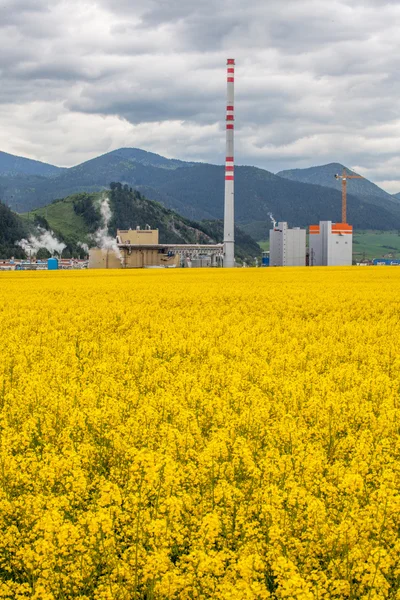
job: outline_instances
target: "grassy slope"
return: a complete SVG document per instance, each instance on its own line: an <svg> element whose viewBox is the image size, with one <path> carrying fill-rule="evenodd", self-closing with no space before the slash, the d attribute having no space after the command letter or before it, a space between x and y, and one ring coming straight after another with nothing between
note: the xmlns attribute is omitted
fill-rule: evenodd
<svg viewBox="0 0 400 600"><path fill-rule="evenodd" d="M397 257L400 257L400 236L397 231L357 231L354 235L353 254L354 258L362 258L365 251L365 257L370 259L375 258L379 258L391 253Z"/></svg>
<svg viewBox="0 0 400 600"><path fill-rule="evenodd" d="M53 231L59 231L68 237L72 237L76 241L87 242L87 227L82 216L78 215L74 212L73 205L74 196L61 200L57 201L45 207L37 209L23 215L22 216L32 222L35 214L45 217ZM98 194L99 198L102 195Z"/></svg>

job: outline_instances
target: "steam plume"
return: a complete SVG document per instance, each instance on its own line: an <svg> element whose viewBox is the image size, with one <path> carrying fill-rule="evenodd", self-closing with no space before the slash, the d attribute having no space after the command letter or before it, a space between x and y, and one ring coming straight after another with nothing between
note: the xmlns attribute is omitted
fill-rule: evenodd
<svg viewBox="0 0 400 600"><path fill-rule="evenodd" d="M102 219L102 226L97 230L93 236L94 240L96 243L97 247L105 251L112 250L119 259L122 260L122 257L115 238L111 238L108 234L108 229L112 214L108 196L101 201L100 207L100 211Z"/></svg>
<svg viewBox="0 0 400 600"><path fill-rule="evenodd" d="M38 235L30 235L28 239L23 238L15 244L19 245L28 255L31 254L36 255L40 248L45 248L52 254L57 253L60 257L66 245L58 240L57 239L52 231L48 231L38 226Z"/></svg>

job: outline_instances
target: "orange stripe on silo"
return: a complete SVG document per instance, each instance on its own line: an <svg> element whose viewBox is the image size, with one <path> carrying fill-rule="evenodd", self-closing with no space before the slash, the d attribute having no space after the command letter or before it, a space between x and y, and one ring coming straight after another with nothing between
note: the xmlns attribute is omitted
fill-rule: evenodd
<svg viewBox="0 0 400 600"><path fill-rule="evenodd" d="M336 224L332 224L332 233L339 234L352 234L353 232L353 227L349 225L346 223L334 223Z"/></svg>
<svg viewBox="0 0 400 600"><path fill-rule="evenodd" d="M319 234L320 232L320 226L316 225L315 226L311 225L310 227L309 225L309 233L312 234Z"/></svg>

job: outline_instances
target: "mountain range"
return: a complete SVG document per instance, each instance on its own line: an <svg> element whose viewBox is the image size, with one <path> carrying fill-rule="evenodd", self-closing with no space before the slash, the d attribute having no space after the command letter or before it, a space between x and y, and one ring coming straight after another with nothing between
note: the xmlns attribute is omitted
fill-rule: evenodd
<svg viewBox="0 0 400 600"><path fill-rule="evenodd" d="M224 167L210 164L189 162L165 158L156 154L133 148L121 148L73 167L64 169L6 154L0 152L0 199L18 212L23 212L44 206L57 199L81 192L96 192L108 189L110 182L119 182L140 191L148 198L156 201L188 218L196 221L223 219ZM280 172L276 175L266 170L249 166L239 166L235 168L235 221L256 240L266 239L271 225L270 213L278 220L288 221L289 225L305 227L322 219L341 221L341 199L340 182L335 180L334 175L342 171L343 165L334 163L320 167ZM348 183L348 221L358 229L400 229L400 199L385 192L367 180L356 179Z"/></svg>

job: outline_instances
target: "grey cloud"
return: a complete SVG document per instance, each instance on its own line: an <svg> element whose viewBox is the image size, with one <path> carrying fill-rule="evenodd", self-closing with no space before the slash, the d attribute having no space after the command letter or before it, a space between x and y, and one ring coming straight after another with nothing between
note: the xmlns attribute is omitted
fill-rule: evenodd
<svg viewBox="0 0 400 600"><path fill-rule="evenodd" d="M0 138L1 150L15 151L26 147L33 156L46 161L46 144L63 160L63 152L70 164L108 150L116 145L141 145L159 153L174 151L178 158L218 160L222 149L225 97L224 68L228 54L237 58L237 155L242 163L252 163L272 170L334 160L364 166L383 181L392 180L398 163L392 161L399 149L396 145L399 119L398 98L400 93L398 24L400 16L400 3L375 0L288 0L279 3L274 0L229 0L185 0L99 0L93 4L62 0L3 0L0 9L0 124L3 128L5 144ZM76 129L68 140L56 135L58 127ZM96 131L104 122L104 134ZM48 109L35 111L36 104ZM18 126L21 114L27 115ZM162 137L156 136L162 126Z"/></svg>

